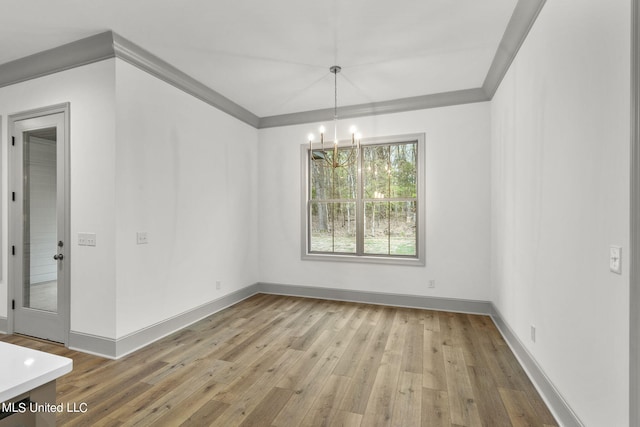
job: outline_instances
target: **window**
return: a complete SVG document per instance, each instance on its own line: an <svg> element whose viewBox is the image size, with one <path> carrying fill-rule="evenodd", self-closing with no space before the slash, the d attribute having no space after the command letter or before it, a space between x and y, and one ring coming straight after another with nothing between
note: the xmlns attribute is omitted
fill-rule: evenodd
<svg viewBox="0 0 640 427"><path fill-rule="evenodd" d="M376 262L386 262L424 265L424 226L423 167L424 135L412 135L400 137L378 138L363 141L359 149L350 142L341 144L335 150L332 143L326 144L324 150L316 143L310 151L308 144L302 148L302 158L305 174L303 204L303 258Z"/></svg>

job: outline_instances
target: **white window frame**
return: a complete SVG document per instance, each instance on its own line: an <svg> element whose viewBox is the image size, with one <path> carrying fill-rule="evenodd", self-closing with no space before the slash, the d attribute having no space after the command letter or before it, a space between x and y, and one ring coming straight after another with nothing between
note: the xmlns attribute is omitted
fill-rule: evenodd
<svg viewBox="0 0 640 427"><path fill-rule="evenodd" d="M384 145L415 142L417 146L417 184L416 257L386 255L353 254L313 253L309 251L311 230L309 226L310 220L310 208L311 204L309 144L301 144L300 150L301 172L301 258L305 260L387 264L422 266L426 265L426 237L425 150L425 133L366 138L361 139L361 146L374 145ZM339 147L347 147L351 145L351 140L339 141ZM321 149L320 143L314 143L311 149ZM333 146L332 141L324 147ZM356 239L363 238L359 234Z"/></svg>

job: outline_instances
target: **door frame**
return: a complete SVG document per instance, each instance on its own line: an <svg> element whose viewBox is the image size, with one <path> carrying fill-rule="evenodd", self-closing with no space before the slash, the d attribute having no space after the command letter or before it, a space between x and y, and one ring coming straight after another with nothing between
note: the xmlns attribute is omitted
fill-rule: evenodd
<svg viewBox="0 0 640 427"><path fill-rule="evenodd" d="M70 104L69 102L16 113L8 116L7 126L8 138L8 145L7 149L8 155L8 185L7 189L8 219L8 245L7 250L8 264L7 286L8 296L7 303L8 333L13 335L15 326L15 311L11 308L15 295L17 275L21 276L22 265L17 265L17 259L12 256L11 248L16 238L17 233L22 233L22 222L19 218L15 218L15 210L12 205L11 194L22 182L16 175L13 159L14 155L10 146L15 122L55 114L62 113L64 117L64 132L58 144L62 143L64 147L64 199L63 203L64 209L64 232L62 238L66 246L64 262L64 268L58 277L58 289L59 313L62 318L64 343L65 347L69 347L70 323L70 272L71 262L70 201Z"/></svg>
<svg viewBox="0 0 640 427"><path fill-rule="evenodd" d="M629 425L640 425L640 54L638 50L640 46L640 0L631 0L631 112L631 151L630 172L631 178L630 193L630 238L629 271L629 363Z"/></svg>

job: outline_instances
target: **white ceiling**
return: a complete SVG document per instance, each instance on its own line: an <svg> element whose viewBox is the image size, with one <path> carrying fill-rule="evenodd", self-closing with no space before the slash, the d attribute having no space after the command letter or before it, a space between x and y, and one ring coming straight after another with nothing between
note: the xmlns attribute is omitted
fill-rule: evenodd
<svg viewBox="0 0 640 427"><path fill-rule="evenodd" d="M333 77L328 68L335 64L343 66L338 78L338 101L341 106L384 101L451 91L481 87L488 71L517 0L131 0L3 0L0 18L0 64L96 34L111 30L161 58L260 117L270 116L333 107Z"/></svg>

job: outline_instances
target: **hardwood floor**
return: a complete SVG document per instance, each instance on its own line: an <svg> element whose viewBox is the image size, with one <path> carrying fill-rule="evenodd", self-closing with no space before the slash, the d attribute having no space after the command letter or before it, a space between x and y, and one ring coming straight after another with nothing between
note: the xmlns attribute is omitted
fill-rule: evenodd
<svg viewBox="0 0 640 427"><path fill-rule="evenodd" d="M70 357L74 359L74 370L58 381L58 403L87 404L87 413L60 413L56 420L63 426L178 425L255 426L489 426L556 426L555 421L488 316L483 316L259 294L205 319L117 361L100 358L24 337L0 335L1 340Z"/></svg>

